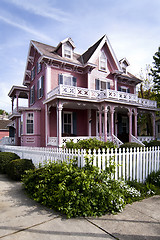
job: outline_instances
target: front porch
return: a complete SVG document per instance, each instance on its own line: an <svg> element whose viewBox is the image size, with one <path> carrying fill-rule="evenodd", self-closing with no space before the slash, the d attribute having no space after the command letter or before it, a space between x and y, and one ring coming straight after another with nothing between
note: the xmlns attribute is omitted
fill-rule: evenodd
<svg viewBox="0 0 160 240"><path fill-rule="evenodd" d="M155 124L154 112L152 112L153 130L153 136L137 137L137 122L138 108L131 106L123 106L119 104L111 104L105 102L101 104L93 104L85 102L78 102L59 100L53 102L46 107L47 111L46 118L47 125L46 126L46 146L63 147L67 141L77 142L83 139L95 138L99 140L106 141L112 141L119 146L125 142L134 142L141 143L141 145L143 141L149 141L155 139L155 132L154 128Z"/></svg>

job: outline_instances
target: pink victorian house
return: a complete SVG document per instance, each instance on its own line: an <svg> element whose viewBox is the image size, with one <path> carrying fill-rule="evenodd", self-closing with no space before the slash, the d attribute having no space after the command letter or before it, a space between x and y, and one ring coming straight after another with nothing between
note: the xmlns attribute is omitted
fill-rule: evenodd
<svg viewBox="0 0 160 240"><path fill-rule="evenodd" d="M67 141L72 139L75 142L84 139L94 137L106 141L113 141L119 145L125 142L138 142L155 138L155 112L157 108L156 102L139 98L136 93L136 85L142 81L127 71L129 64L126 58L118 60L106 35L105 35L93 45L85 52L81 55L74 52L75 46L71 38L68 38L62 41L55 47L31 40L30 44L23 84L25 86L13 86L9 92L9 96L12 100L12 114L9 116L12 121L12 132L14 132L15 144L25 146L49 146L60 147ZM152 136L142 137L137 136L137 114L146 111L152 116ZM28 99L28 107L21 107L19 103L20 98Z"/></svg>

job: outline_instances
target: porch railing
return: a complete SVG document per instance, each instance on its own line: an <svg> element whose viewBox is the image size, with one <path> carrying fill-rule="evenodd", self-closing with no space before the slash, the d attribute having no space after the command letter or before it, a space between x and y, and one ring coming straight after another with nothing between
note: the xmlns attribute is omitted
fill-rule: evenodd
<svg viewBox="0 0 160 240"><path fill-rule="evenodd" d="M13 137L3 137L0 141L0 145L15 145L15 138Z"/></svg>
<svg viewBox="0 0 160 240"><path fill-rule="evenodd" d="M150 108L157 108L157 102L146 99L138 98L139 97L135 94L128 93L119 91L116 91L111 89L107 89L103 91L90 89L86 88L76 87L74 86L64 85L61 84L55 88L49 92L48 92L46 101L53 97L55 97L58 95L71 96L88 99L107 99L112 100L110 99L116 100L125 101L142 106Z"/></svg>
<svg viewBox="0 0 160 240"><path fill-rule="evenodd" d="M118 147L124 143L114 135L113 136L113 140L110 141L114 141L112 142L118 146Z"/></svg>
<svg viewBox="0 0 160 240"><path fill-rule="evenodd" d="M149 142L152 140L155 140L154 136L139 136L137 137L139 141L144 142L144 141Z"/></svg>
<svg viewBox="0 0 160 240"><path fill-rule="evenodd" d="M138 140L140 139L135 137L136 136L131 135L131 142L134 142L142 145L145 146L142 142L143 141Z"/></svg>

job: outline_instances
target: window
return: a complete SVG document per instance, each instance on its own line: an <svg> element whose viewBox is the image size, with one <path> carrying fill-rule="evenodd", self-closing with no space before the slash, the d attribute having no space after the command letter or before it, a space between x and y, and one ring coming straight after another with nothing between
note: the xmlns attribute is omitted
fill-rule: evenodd
<svg viewBox="0 0 160 240"><path fill-rule="evenodd" d="M38 62L37 63L37 75L42 69L42 64Z"/></svg>
<svg viewBox="0 0 160 240"><path fill-rule="evenodd" d="M18 136L20 137L23 133L23 114L21 114L21 117L19 119L19 131Z"/></svg>
<svg viewBox="0 0 160 240"><path fill-rule="evenodd" d="M33 85L30 90L30 105L34 104L35 100L35 86Z"/></svg>
<svg viewBox="0 0 160 240"><path fill-rule="evenodd" d="M34 117L33 113L27 113L26 124L26 130L27 132L25 133L29 134L33 134L34 132L34 120L33 115Z"/></svg>
<svg viewBox="0 0 160 240"><path fill-rule="evenodd" d="M73 127L72 122L72 113L66 113L68 112L64 113L63 114L63 132L68 135L72 134L73 133L73 129L72 125Z"/></svg>
<svg viewBox="0 0 160 240"><path fill-rule="evenodd" d="M33 81L35 77L35 67L33 67L31 71L31 81Z"/></svg>
<svg viewBox="0 0 160 240"><path fill-rule="evenodd" d="M71 58L72 58L72 47L67 43L65 43L63 47L64 47L64 57Z"/></svg>
<svg viewBox="0 0 160 240"><path fill-rule="evenodd" d="M118 87L118 91L129 93L130 93L130 89L128 87L122 86L120 87Z"/></svg>
<svg viewBox="0 0 160 240"><path fill-rule="evenodd" d="M42 96L43 98L43 93L44 89L43 91L44 87L43 88L44 84L44 76L41 76L38 81L37 84L37 97L39 100Z"/></svg>
<svg viewBox="0 0 160 240"><path fill-rule="evenodd" d="M97 90L101 90L102 91L108 89L110 89L110 82L104 81L98 80L100 79L95 79L95 89Z"/></svg>
<svg viewBox="0 0 160 240"><path fill-rule="evenodd" d="M59 84L62 84L72 86L76 86L77 84L76 77L74 77L71 75L63 74L59 74Z"/></svg>
<svg viewBox="0 0 160 240"><path fill-rule="evenodd" d="M23 114L21 114L20 123L20 135L24 134L23 133Z"/></svg>
<svg viewBox="0 0 160 240"><path fill-rule="evenodd" d="M102 51L100 56L99 65L100 70L107 71L107 59L105 53Z"/></svg>

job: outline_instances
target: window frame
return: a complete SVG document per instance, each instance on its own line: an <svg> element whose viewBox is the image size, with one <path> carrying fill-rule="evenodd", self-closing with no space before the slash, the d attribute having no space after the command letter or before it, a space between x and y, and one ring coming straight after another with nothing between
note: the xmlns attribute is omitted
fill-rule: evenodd
<svg viewBox="0 0 160 240"><path fill-rule="evenodd" d="M34 135L34 118L34 112L27 112L26 115L26 134L29 135ZM28 117L29 114L32 114L33 115L33 119L31 119L33 122L33 123L29 123L30 124L32 124L33 128L32 126L33 132L31 133L32 132L28 132L28 126L28 122L27 121L29 120Z"/></svg>
<svg viewBox="0 0 160 240"><path fill-rule="evenodd" d="M107 59L106 55L104 51L101 51L99 58L99 70L102 71L107 72L108 71L107 64ZM101 67L104 66L106 67Z"/></svg>
<svg viewBox="0 0 160 240"><path fill-rule="evenodd" d="M38 61L37 62L37 74L39 74L41 72L42 68L42 64Z"/></svg>
<svg viewBox="0 0 160 240"><path fill-rule="evenodd" d="M44 91L44 76L42 76L38 79L37 84L37 98L40 99L43 97Z"/></svg>
<svg viewBox="0 0 160 240"><path fill-rule="evenodd" d="M72 59L73 53L73 52L72 48L70 44L66 42L66 43L63 44L63 48L62 49L63 53L63 57L67 58ZM67 52L70 54L65 53Z"/></svg>
<svg viewBox="0 0 160 240"><path fill-rule="evenodd" d="M32 82L35 78L35 67L34 65L31 71L31 80Z"/></svg>
<svg viewBox="0 0 160 240"><path fill-rule="evenodd" d="M35 102L35 85L32 85L30 91L30 105L33 105Z"/></svg>
<svg viewBox="0 0 160 240"><path fill-rule="evenodd" d="M63 134L73 134L73 112L64 111L63 114ZM67 133L64 131L65 127L65 125L68 123L65 123L64 118L65 118L65 114L68 114L66 115L70 114L71 118L71 125L70 123L71 127L71 133Z"/></svg>
<svg viewBox="0 0 160 240"><path fill-rule="evenodd" d="M120 92L126 93L130 93L127 91L129 91L129 87L124 86L120 86ZM125 91L124 92L124 90L125 90Z"/></svg>
<svg viewBox="0 0 160 240"><path fill-rule="evenodd" d="M68 86L77 87L77 78L70 74L59 74L59 85L62 84L66 86ZM70 78L71 82L71 84L67 84L63 83L65 82L65 78L64 80L65 76L66 78Z"/></svg>
<svg viewBox="0 0 160 240"><path fill-rule="evenodd" d="M95 90L106 91L104 90L110 89L110 81L106 80L95 79ZM102 88L102 84L105 84L106 88L104 89ZM98 85L97 82L97 81L99 81ZM97 89L98 86L99 89Z"/></svg>

